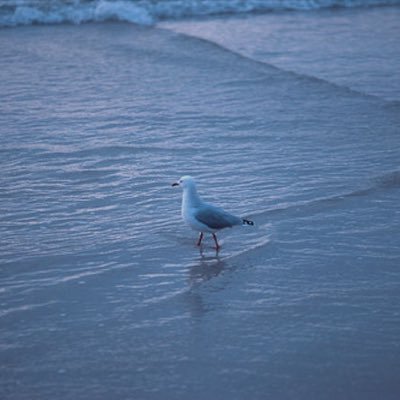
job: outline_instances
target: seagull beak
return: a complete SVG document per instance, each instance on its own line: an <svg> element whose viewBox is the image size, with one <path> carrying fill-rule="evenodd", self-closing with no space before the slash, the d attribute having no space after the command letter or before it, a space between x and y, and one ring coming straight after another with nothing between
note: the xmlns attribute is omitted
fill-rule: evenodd
<svg viewBox="0 0 400 400"><path fill-rule="evenodd" d="M173 183L172 183L171 187L172 185L172 187L179 186L179 183L175 182Z"/></svg>

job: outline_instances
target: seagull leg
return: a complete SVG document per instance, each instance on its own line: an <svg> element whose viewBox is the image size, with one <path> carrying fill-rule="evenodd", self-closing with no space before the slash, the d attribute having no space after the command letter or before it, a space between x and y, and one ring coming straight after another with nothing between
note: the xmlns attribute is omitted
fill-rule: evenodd
<svg viewBox="0 0 400 400"><path fill-rule="evenodd" d="M218 243L216 235L213 233L212 234L212 235L216 245L216 250L218 251L220 249L220 245Z"/></svg>
<svg viewBox="0 0 400 400"><path fill-rule="evenodd" d="M201 242L203 238L203 232L200 232L199 238L197 242L197 246L200 246L201 244Z"/></svg>

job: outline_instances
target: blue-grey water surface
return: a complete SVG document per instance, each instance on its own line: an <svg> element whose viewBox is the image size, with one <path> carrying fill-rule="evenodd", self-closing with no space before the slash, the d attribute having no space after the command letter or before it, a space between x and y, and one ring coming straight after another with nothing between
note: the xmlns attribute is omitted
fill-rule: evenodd
<svg viewBox="0 0 400 400"><path fill-rule="evenodd" d="M1 399L366 399L397 399L399 394L400 266L400 173L399 104L310 77L297 75L234 53L212 43L157 28L143 28L121 23L22 27L0 30L0 133L1 137L0 214L1 267L0 394ZM201 249L195 248L196 234L180 223L180 192L170 187L171 182L185 174L196 176L202 196L256 222L256 226L221 233L222 250L216 255L209 237Z"/></svg>

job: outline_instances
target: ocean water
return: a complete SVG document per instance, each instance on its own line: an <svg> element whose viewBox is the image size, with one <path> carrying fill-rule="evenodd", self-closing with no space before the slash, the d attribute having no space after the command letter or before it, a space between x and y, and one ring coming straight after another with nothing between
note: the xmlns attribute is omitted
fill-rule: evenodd
<svg viewBox="0 0 400 400"><path fill-rule="evenodd" d="M183 21L164 21L162 26L175 31L205 39L251 59L275 66L283 70L327 81L333 84L366 94L381 97L390 101L400 101L400 80L398 71L400 70L400 7L373 7L368 9L353 9L339 8L332 11L324 9L311 12L279 12L256 15L240 14L235 18L211 18Z"/></svg>
<svg viewBox="0 0 400 400"><path fill-rule="evenodd" d="M169 21L150 26L114 21L86 24L44 24L0 29L0 254L1 276L0 299L0 398L5 399L312 399L397 399L399 394L400 274L400 157L398 75L394 71L400 56L392 35L399 32L391 18L399 14L397 7L275 12L263 15L226 15L204 19ZM180 216L181 193L169 185L183 174L195 175L202 197L255 222L254 226L219 233L222 249L216 254L209 236L200 249L195 246L196 234L182 224ZM272 26L278 29L299 24L298 35L285 35L280 44L259 34ZM326 40L329 59L321 59L321 45L311 40L305 19L316 36L338 31L341 40ZM369 52L356 45L354 52L342 51L350 41L369 44ZM294 51L302 36L304 51ZM286 68L280 64L287 48Z"/></svg>
<svg viewBox="0 0 400 400"><path fill-rule="evenodd" d="M99 22L112 20L125 21L141 25L152 25L161 20L179 19L188 17L205 16L224 14L245 14L251 12L263 12L297 10L312 10L342 8L352 8L377 6L400 5L400 0L0 0L0 26L12 26L38 24L54 24L66 22L76 24L95 21Z"/></svg>

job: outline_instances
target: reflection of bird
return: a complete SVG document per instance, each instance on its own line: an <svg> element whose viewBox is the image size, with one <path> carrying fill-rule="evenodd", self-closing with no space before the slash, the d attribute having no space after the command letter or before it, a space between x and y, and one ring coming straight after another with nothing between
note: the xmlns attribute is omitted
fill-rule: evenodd
<svg viewBox="0 0 400 400"><path fill-rule="evenodd" d="M216 277L227 267L229 268L225 261L219 258L218 254L213 257L207 256L209 257L205 257L201 249L200 252L201 258L196 262L190 265L189 276L189 281L192 287L199 284L212 279Z"/></svg>
<svg viewBox="0 0 400 400"><path fill-rule="evenodd" d="M191 176L184 176L179 179L179 181L172 184L172 186L180 186L183 188L182 209L182 216L185 222L194 230L200 232L200 236L196 245L200 246L205 231L211 233L215 242L217 251L221 247L219 246L215 232L228 227L232 227L236 225L254 225L253 222L233 215L216 206L204 202L197 193L195 181Z"/></svg>

